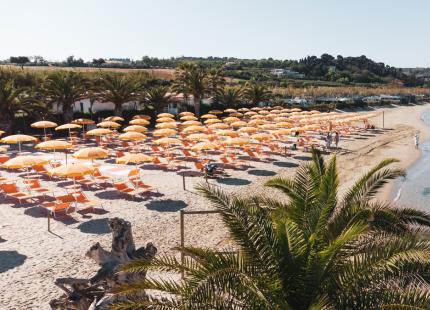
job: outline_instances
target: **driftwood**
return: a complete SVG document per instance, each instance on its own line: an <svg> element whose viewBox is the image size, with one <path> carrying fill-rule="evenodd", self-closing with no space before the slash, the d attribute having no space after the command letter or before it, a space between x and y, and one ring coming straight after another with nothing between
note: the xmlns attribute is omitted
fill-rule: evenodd
<svg viewBox="0 0 430 310"><path fill-rule="evenodd" d="M150 242L144 247L136 249L133 239L131 224L123 219L115 218L109 219L109 226L113 235L111 249L110 251L106 250L97 242L87 251L86 256L94 260L100 267L96 274L89 279L63 278L58 278L54 283L66 293L57 299L51 300L50 305L52 309L63 310L94 310L103 309L111 300L110 292L112 288L119 285L128 283L136 279L129 274L119 271L119 267L135 259L152 259L155 255L157 251L156 247ZM146 273L140 273L138 277L144 277Z"/></svg>

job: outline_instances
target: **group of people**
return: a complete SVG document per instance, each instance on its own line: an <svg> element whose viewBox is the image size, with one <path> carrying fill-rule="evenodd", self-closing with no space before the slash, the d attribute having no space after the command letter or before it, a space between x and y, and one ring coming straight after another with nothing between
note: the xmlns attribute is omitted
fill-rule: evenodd
<svg viewBox="0 0 430 310"><path fill-rule="evenodd" d="M327 149L330 149L332 147L332 143L334 143L336 149L338 149L338 147L340 140L340 135L338 131L333 131L335 132L328 131L326 138L326 145Z"/></svg>

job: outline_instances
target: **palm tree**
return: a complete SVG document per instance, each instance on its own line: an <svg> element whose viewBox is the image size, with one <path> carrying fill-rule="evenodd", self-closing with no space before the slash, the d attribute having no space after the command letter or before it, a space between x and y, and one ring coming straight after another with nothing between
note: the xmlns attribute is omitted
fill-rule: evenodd
<svg viewBox="0 0 430 310"><path fill-rule="evenodd" d="M269 100L272 96L272 92L266 88L263 84L261 84L254 82L250 82L245 85L244 94L245 99L253 106L257 106L260 102L264 102Z"/></svg>
<svg viewBox="0 0 430 310"><path fill-rule="evenodd" d="M99 92L98 95L100 99L106 102L112 102L114 105L114 114L121 117L122 111L122 107L125 103L138 100L141 96L141 92L144 88L144 82L138 76L134 75L110 74L104 74L97 82L97 88Z"/></svg>
<svg viewBox="0 0 430 310"><path fill-rule="evenodd" d="M44 108L40 101L37 100L37 95L34 88L17 85L14 74L9 74L5 75L1 74L0 81L0 128L7 131L11 130L17 113L22 111L30 115L44 110Z"/></svg>
<svg viewBox="0 0 430 310"><path fill-rule="evenodd" d="M214 96L225 86L226 82L225 78L224 77L224 73L222 69L220 68L213 68L208 71L208 92Z"/></svg>
<svg viewBox="0 0 430 310"><path fill-rule="evenodd" d="M114 305L114 309L236 309L427 309L430 302L429 276L430 258L430 242L419 234L430 227L430 214L412 209L399 209L374 200L375 193L388 181L404 174L403 170L386 168L396 160L384 160L357 181L341 200L338 196L339 183L335 156L328 163L314 150L312 163L299 167L293 179L275 178L268 181L267 186L281 191L286 197L285 201L262 197L241 198L227 194L218 188L207 184L198 186L198 190L211 201L219 212L233 239L240 247L239 253L219 253L212 250L190 247L180 248L182 252L188 255L183 264L176 257L162 256L150 262L142 260L133 262L123 269L129 272L140 272L144 270L175 273L185 272L186 278L180 281L168 280L163 277L149 278L119 289L121 296L126 298Z"/></svg>
<svg viewBox="0 0 430 310"><path fill-rule="evenodd" d="M221 103L222 104L227 108L234 108L238 106L242 101L243 96L242 91L242 89L238 87L226 87L217 91L217 93L215 97L217 102Z"/></svg>
<svg viewBox="0 0 430 310"><path fill-rule="evenodd" d="M176 78L173 87L175 91L183 93L187 95L192 95L195 113L198 117L200 114L200 109L201 101L206 93L208 92L208 74L204 67L193 63L182 63L179 67L175 74Z"/></svg>
<svg viewBox="0 0 430 310"><path fill-rule="evenodd" d="M60 107L61 105L64 122L69 123L73 118L73 107L76 102L87 97L87 93L90 87L89 80L82 75L81 73L72 71L57 71L47 76L44 83L43 87L46 98L49 104L57 103Z"/></svg>
<svg viewBox="0 0 430 310"><path fill-rule="evenodd" d="M168 93L169 89L165 86L156 86L150 88L145 92L144 99L143 101L149 105L153 108L156 115L162 112L165 106L166 107L171 101L171 94Z"/></svg>

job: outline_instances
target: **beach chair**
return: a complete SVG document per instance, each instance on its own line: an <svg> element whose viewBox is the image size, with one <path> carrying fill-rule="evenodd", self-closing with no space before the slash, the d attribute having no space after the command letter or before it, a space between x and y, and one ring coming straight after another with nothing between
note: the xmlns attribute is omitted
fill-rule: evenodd
<svg viewBox="0 0 430 310"><path fill-rule="evenodd" d="M40 181L36 179L26 179L28 180L24 180L24 184L29 188L27 189L31 192L34 191L45 196L46 196L47 193L52 193L52 191L47 188L41 186Z"/></svg>
<svg viewBox="0 0 430 310"><path fill-rule="evenodd" d="M2 183L1 185L0 183L0 188L5 198L8 197L16 199L20 202L18 203L21 204L21 201L29 201L34 199L35 198L32 194L26 193L20 190L15 183Z"/></svg>
<svg viewBox="0 0 430 310"><path fill-rule="evenodd" d="M139 195L142 194L142 191L129 187L125 181L121 181L123 182L114 182L113 184L118 193L127 195L133 198L134 197Z"/></svg>
<svg viewBox="0 0 430 310"><path fill-rule="evenodd" d="M103 175L98 168L95 168L93 174L93 178L101 183L111 183L109 182L113 179L111 177Z"/></svg>
<svg viewBox="0 0 430 310"><path fill-rule="evenodd" d="M160 168L165 170L168 169L168 164L166 163L161 162L161 161L158 157L154 157L153 162L153 164Z"/></svg>
<svg viewBox="0 0 430 310"><path fill-rule="evenodd" d="M88 187L86 188L96 187L98 188L100 183L94 180L87 179L86 177L82 176L78 176L74 178L76 182L82 185Z"/></svg>
<svg viewBox="0 0 430 310"><path fill-rule="evenodd" d="M129 180L135 189L146 191L155 190L159 191L158 190L152 186L145 183L143 181L140 176L140 172L139 169L132 169L128 175Z"/></svg>
<svg viewBox="0 0 430 310"><path fill-rule="evenodd" d="M2 155L4 156L0 156L0 165L3 164L9 160L11 158L7 155Z"/></svg>
<svg viewBox="0 0 430 310"><path fill-rule="evenodd" d="M58 212L64 212L66 215L71 206L71 203L69 202L65 202L56 201L52 202L45 202L39 205L43 208L48 212L48 217L51 213L55 219Z"/></svg>
<svg viewBox="0 0 430 310"><path fill-rule="evenodd" d="M95 206L99 206L102 209L104 209L102 201L97 199L89 199L84 192L80 191L72 194L71 194L74 198L76 202L76 203L84 205L84 208L82 209L90 208L94 209Z"/></svg>

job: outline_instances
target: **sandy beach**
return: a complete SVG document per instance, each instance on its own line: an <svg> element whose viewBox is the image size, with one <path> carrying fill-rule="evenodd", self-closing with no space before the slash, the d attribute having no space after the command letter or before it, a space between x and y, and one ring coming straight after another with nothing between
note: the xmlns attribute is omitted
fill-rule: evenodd
<svg viewBox="0 0 430 310"><path fill-rule="evenodd" d="M160 194L147 200L137 201L120 197L111 189L89 192L89 196L103 200L106 212L80 214L75 212L52 223L52 233L47 231L46 213L37 206L20 206L9 200L0 202L0 285L2 293L0 297L0 309L49 309L48 301L61 295L61 291L54 285L55 279L61 277L75 277L79 278L92 276L99 267L85 256L85 252L97 241L108 248L111 238L107 225L107 219L113 217L124 218L132 223L136 246L142 246L149 242L153 242L161 253L171 252L173 247L179 244L179 210L210 210L211 206L195 192L194 186L204 180L200 177L186 179L186 192L182 188L182 177L174 172L162 172L158 170L143 170L142 180L159 188ZM342 139L340 145L343 149L338 152L338 163L343 189L349 186L363 173L384 158L393 157L399 159L401 167L408 167L420 156L420 152L413 147L413 135L418 129L421 141L429 139L430 132L421 119L422 112L430 108L430 104L412 106L384 107L385 128ZM261 186L267 179L275 175L292 176L297 166L309 159L309 154L298 153L292 157L278 158L272 163L253 162L251 168L245 171L237 171L229 170L230 175L227 179L209 181L232 193L249 194L268 193ZM186 218L186 244L222 248L230 245L228 234L215 214L203 216L190 216ZM114 177L120 177L127 174L132 166L124 166L122 172L108 168L105 173ZM382 128L382 115L370 121L378 127ZM378 198L386 198L391 188L387 186ZM43 183L61 192L52 180ZM17 173L3 171L2 174L11 177L17 177Z"/></svg>

